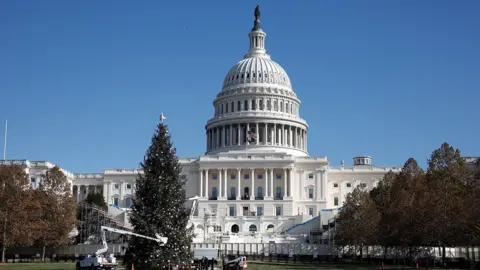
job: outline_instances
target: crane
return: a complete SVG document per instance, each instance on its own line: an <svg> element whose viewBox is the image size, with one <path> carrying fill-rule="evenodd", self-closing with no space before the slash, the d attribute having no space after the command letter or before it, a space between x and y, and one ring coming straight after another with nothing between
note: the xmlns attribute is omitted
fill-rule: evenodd
<svg viewBox="0 0 480 270"><path fill-rule="evenodd" d="M86 257L76 263L76 269L81 269L86 267L90 267L90 269L115 269L117 264L116 259L112 254L107 258L102 255L108 251L108 247L106 239L106 231L112 232L125 235L130 235L147 239L157 242L160 246L164 246L168 239L167 237L162 237L157 233L155 234L155 238L138 234L132 232L105 226L101 226L102 248L98 250L93 254Z"/></svg>
<svg viewBox="0 0 480 270"><path fill-rule="evenodd" d="M166 237L162 237L157 233L155 234L156 238L151 237L138 234L132 232L114 228L109 227L105 226L101 226L102 240L103 247L95 252L96 256L104 253L108 251L108 247L106 239L105 231L108 231L117 233L125 235L130 235L147 239L155 241L161 245L159 246L164 246L166 242L167 244L168 238Z"/></svg>

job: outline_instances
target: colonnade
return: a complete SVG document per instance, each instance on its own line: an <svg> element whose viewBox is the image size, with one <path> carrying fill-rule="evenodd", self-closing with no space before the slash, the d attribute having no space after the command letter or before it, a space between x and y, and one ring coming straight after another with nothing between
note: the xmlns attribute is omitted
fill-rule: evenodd
<svg viewBox="0 0 480 270"><path fill-rule="evenodd" d="M213 127L207 130L206 134L207 142L207 150L234 146L247 145L269 145L295 148L307 151L307 131L303 128L297 126L272 123L234 123L236 124L221 125ZM251 131L257 134L257 139L251 142L247 141L247 131Z"/></svg>
<svg viewBox="0 0 480 270"><path fill-rule="evenodd" d="M72 192L73 192L73 196L76 198L77 202L84 200L88 195L88 194L97 193L103 193L103 185L73 185Z"/></svg>
<svg viewBox="0 0 480 270"><path fill-rule="evenodd" d="M198 196L207 199L216 199L220 200L225 199L235 200L276 199L282 199L291 198L293 193L293 168L264 168L260 169L248 168L237 168L233 169L221 168L219 169L199 169L199 187ZM214 187L209 187L209 183L215 183ZM214 181L218 181L216 184Z"/></svg>

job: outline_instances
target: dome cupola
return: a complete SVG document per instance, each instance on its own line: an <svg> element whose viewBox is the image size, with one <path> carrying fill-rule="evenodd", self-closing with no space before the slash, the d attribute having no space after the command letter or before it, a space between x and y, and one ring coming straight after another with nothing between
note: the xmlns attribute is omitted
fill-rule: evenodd
<svg viewBox="0 0 480 270"><path fill-rule="evenodd" d="M255 18L254 25L248 36L250 45L248 51L241 60L230 69L224 79L222 89L213 102L215 110L214 115L206 124L207 146L206 154L217 154L222 152L239 151L262 151L285 152L298 156L307 156L307 134L308 124L300 117L299 110L300 102L292 88L289 76L286 72L278 63L274 62L266 52L265 46L266 34L260 26L260 9L257 5L254 14Z"/></svg>

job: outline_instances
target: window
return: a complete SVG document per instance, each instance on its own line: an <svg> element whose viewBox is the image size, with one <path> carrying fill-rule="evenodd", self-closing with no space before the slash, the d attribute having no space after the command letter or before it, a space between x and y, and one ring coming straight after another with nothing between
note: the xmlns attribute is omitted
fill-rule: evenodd
<svg viewBox="0 0 480 270"><path fill-rule="evenodd" d="M255 100L252 100L251 102L251 106L252 110L256 110L256 105L255 107L256 103L255 105Z"/></svg>
<svg viewBox="0 0 480 270"><path fill-rule="evenodd" d="M30 178L31 182L31 183L35 183L36 181L36 180L34 177Z"/></svg>
<svg viewBox="0 0 480 270"><path fill-rule="evenodd" d="M279 199L281 198L281 187L277 187L276 190L276 198Z"/></svg>
<svg viewBox="0 0 480 270"><path fill-rule="evenodd" d="M256 232L257 230L257 229L256 225L253 224L249 226L249 232Z"/></svg>
<svg viewBox="0 0 480 270"><path fill-rule="evenodd" d="M257 190L257 194L258 198L263 198L263 191L262 187L258 187Z"/></svg>
<svg viewBox="0 0 480 270"><path fill-rule="evenodd" d="M119 205L119 198L118 197L114 197L114 203L113 201L114 206L118 207Z"/></svg>
<svg viewBox="0 0 480 270"><path fill-rule="evenodd" d="M308 191L308 193L309 199L313 199L314 198L313 194L314 196L313 192L313 188L309 188Z"/></svg>
<svg viewBox="0 0 480 270"><path fill-rule="evenodd" d="M351 187L351 183L346 183L346 187Z"/></svg>
<svg viewBox="0 0 480 270"><path fill-rule="evenodd" d="M119 185L118 184L114 184L114 189L119 189Z"/></svg>
<svg viewBox="0 0 480 270"><path fill-rule="evenodd" d="M237 111L241 111L241 101L237 101Z"/></svg>
<svg viewBox="0 0 480 270"><path fill-rule="evenodd" d="M231 174L231 179L236 179L236 175L235 174Z"/></svg>
<svg viewBox="0 0 480 270"><path fill-rule="evenodd" d="M239 231L239 226L235 224L233 226L232 224L231 231L233 233L238 233Z"/></svg>
<svg viewBox="0 0 480 270"><path fill-rule="evenodd" d="M262 175L260 173L257 177L258 179L262 179Z"/></svg>
<svg viewBox="0 0 480 270"><path fill-rule="evenodd" d="M213 174L212 177L213 180L216 180L217 179L217 175L215 174Z"/></svg>
<svg viewBox="0 0 480 270"><path fill-rule="evenodd" d="M132 199L130 198L126 198L125 201L125 207L127 208L131 208L132 203Z"/></svg>
<svg viewBox="0 0 480 270"><path fill-rule="evenodd" d="M212 199L216 199L217 197L217 189L218 188L214 187L212 189Z"/></svg>
<svg viewBox="0 0 480 270"><path fill-rule="evenodd" d="M229 108L229 104L227 102L225 105L225 113L228 113Z"/></svg>
<svg viewBox="0 0 480 270"><path fill-rule="evenodd" d="M225 113L224 112L224 104L221 104L221 114Z"/></svg>
<svg viewBox="0 0 480 270"><path fill-rule="evenodd" d="M214 230L214 232L221 232L222 230L221 226L213 226Z"/></svg>
<svg viewBox="0 0 480 270"><path fill-rule="evenodd" d="M311 206L309 209L308 207L308 214L312 216L314 215L314 210Z"/></svg>
<svg viewBox="0 0 480 270"><path fill-rule="evenodd" d="M276 179L281 179L281 174L276 174Z"/></svg>
<svg viewBox="0 0 480 270"><path fill-rule="evenodd" d="M235 216L235 207L234 206L230 206L229 209L229 216Z"/></svg>
<svg viewBox="0 0 480 270"><path fill-rule="evenodd" d="M246 100L244 100L244 110L247 111L248 109L248 101Z"/></svg>
<svg viewBox="0 0 480 270"><path fill-rule="evenodd" d="M281 206L277 206L276 209L276 216L281 216Z"/></svg>
<svg viewBox="0 0 480 270"><path fill-rule="evenodd" d="M249 179L249 175L247 174L245 174L244 177L244 179Z"/></svg>
<svg viewBox="0 0 480 270"><path fill-rule="evenodd" d="M314 177L314 175L313 174L309 174L308 177L309 179L313 179Z"/></svg>
<svg viewBox="0 0 480 270"><path fill-rule="evenodd" d="M232 100L231 105L231 112L234 112L234 103Z"/></svg>
<svg viewBox="0 0 480 270"><path fill-rule="evenodd" d="M126 187L126 189L131 189L132 185L131 187L131 184L127 184Z"/></svg>
<svg viewBox="0 0 480 270"><path fill-rule="evenodd" d="M338 188L338 183L335 183L333 184L334 188Z"/></svg>
<svg viewBox="0 0 480 270"><path fill-rule="evenodd" d="M231 189L231 196L232 198L236 198L236 189L237 188L233 187Z"/></svg>
<svg viewBox="0 0 480 270"><path fill-rule="evenodd" d="M257 216L263 216L263 207L257 207Z"/></svg>
<svg viewBox="0 0 480 270"><path fill-rule="evenodd" d="M338 206L339 204L338 197L334 197L334 206Z"/></svg>

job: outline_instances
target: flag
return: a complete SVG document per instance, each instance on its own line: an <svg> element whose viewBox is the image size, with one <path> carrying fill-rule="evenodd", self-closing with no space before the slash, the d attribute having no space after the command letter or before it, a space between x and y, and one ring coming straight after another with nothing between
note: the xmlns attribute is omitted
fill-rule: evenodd
<svg viewBox="0 0 480 270"><path fill-rule="evenodd" d="M248 142L250 142L254 140L256 141L257 139L257 134L255 132L251 131L247 131L247 138Z"/></svg>

